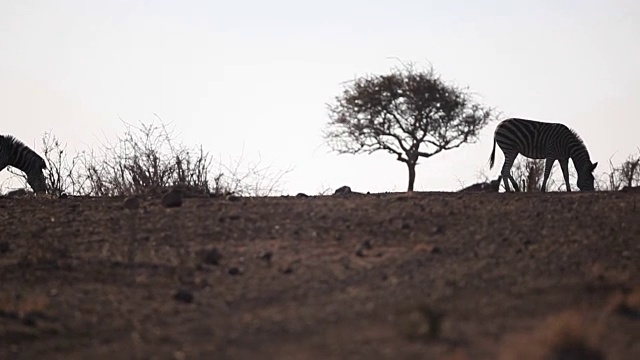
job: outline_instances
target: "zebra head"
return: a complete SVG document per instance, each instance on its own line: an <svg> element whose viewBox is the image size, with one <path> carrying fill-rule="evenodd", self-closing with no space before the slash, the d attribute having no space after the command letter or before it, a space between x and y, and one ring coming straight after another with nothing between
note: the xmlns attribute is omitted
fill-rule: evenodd
<svg viewBox="0 0 640 360"><path fill-rule="evenodd" d="M27 177L27 182L32 189L37 193L46 193L46 182L43 170L47 168L45 160L39 155L25 144L11 135L0 135L0 172L7 166L15 167L25 173Z"/></svg>
<svg viewBox="0 0 640 360"><path fill-rule="evenodd" d="M578 172L577 187L582 191L591 191L595 190L594 184L594 180L593 172L597 166L598 162L592 163L588 160L588 164L580 169Z"/></svg>
<svg viewBox="0 0 640 360"><path fill-rule="evenodd" d="M27 182L34 191L36 193L46 193L47 188L46 185L46 181L43 170L47 168L46 163L43 159L38 156L39 161L35 161L36 165L31 167L26 173L27 177Z"/></svg>

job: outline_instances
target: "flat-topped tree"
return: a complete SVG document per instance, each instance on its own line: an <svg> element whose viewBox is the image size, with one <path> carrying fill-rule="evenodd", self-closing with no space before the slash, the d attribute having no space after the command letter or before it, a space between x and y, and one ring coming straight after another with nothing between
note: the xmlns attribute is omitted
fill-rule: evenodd
<svg viewBox="0 0 640 360"><path fill-rule="evenodd" d="M341 154L371 153L382 150L395 155L397 160L406 164L409 172L408 191L413 191L415 179L415 168L420 157L428 158L445 150L450 150L467 143L475 142L481 129L494 118L494 110L476 103L468 90L445 83L434 71L432 67L424 70L418 70L412 65L406 65L400 68L394 68L388 75L371 75L360 77L346 84L343 91L328 108L330 120L323 135L333 150Z"/></svg>

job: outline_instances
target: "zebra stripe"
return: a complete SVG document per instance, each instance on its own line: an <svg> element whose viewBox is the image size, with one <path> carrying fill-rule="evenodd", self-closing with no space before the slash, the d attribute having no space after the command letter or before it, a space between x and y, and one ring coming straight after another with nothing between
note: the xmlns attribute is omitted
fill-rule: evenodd
<svg viewBox="0 0 640 360"><path fill-rule="evenodd" d="M583 141L575 131L560 123L549 123L516 118L509 118L498 124L495 131L493 149L490 159L490 169L494 164L495 158L496 142L504 154L505 158L501 173L506 191L510 191L507 179L511 181L516 191L520 190L518 184L509 172L518 154L534 159L546 159L542 191L546 191L546 185L554 162L558 159L568 191L572 191L569 183L568 160L571 159L578 174L577 187L583 191L594 191L594 179L593 172L598 163L591 162L589 153Z"/></svg>
<svg viewBox="0 0 640 360"><path fill-rule="evenodd" d="M27 176L27 181L31 188L37 193L42 193L46 192L46 183L43 171L47 167L44 159L22 142L14 137L9 135L6 136L0 135L0 171L4 170L7 166L11 166L24 172Z"/></svg>

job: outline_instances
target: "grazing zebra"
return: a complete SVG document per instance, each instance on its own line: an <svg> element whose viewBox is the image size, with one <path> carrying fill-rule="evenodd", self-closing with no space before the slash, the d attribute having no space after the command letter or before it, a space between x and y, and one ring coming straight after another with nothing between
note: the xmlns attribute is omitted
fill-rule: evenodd
<svg viewBox="0 0 640 360"><path fill-rule="evenodd" d="M0 135L0 171L4 170L8 165L14 167L24 172L27 176L27 181L31 188L37 193L42 193L46 192L46 183L43 171L47 167L44 159L22 142L12 136L6 136Z"/></svg>
<svg viewBox="0 0 640 360"><path fill-rule="evenodd" d="M564 177L567 191L572 191L569 183L568 160L571 159L578 174L577 185L581 191L594 191L594 179L593 172L598 163L592 163L587 149L583 141L575 131L560 123L548 123L515 118L510 118L499 123L495 131L493 149L490 158L490 169L494 164L495 158L496 142L504 153L505 159L501 173L506 191L510 191L507 179L511 181L516 191L520 190L515 180L509 172L518 154L534 159L546 159L544 175L542 186L542 192L546 191L546 186L554 161L558 160Z"/></svg>

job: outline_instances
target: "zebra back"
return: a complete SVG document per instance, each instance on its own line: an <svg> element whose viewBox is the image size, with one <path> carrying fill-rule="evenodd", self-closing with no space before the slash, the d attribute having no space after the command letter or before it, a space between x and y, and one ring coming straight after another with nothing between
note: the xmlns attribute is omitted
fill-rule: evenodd
<svg viewBox="0 0 640 360"><path fill-rule="evenodd" d="M563 124L559 123L552 123L516 118L512 118L502 121L496 128L494 136L496 141L506 148L516 149L525 156L532 158L545 158L551 146L558 147L552 150L562 152L555 154L558 158L562 155L568 158L572 158L577 169L588 168L586 165L591 165L590 156L584 142L577 132Z"/></svg>
<svg viewBox="0 0 640 360"><path fill-rule="evenodd" d="M25 172L28 170L36 168L47 169L45 160L38 154L23 142L11 135L0 135L0 163L17 168Z"/></svg>

